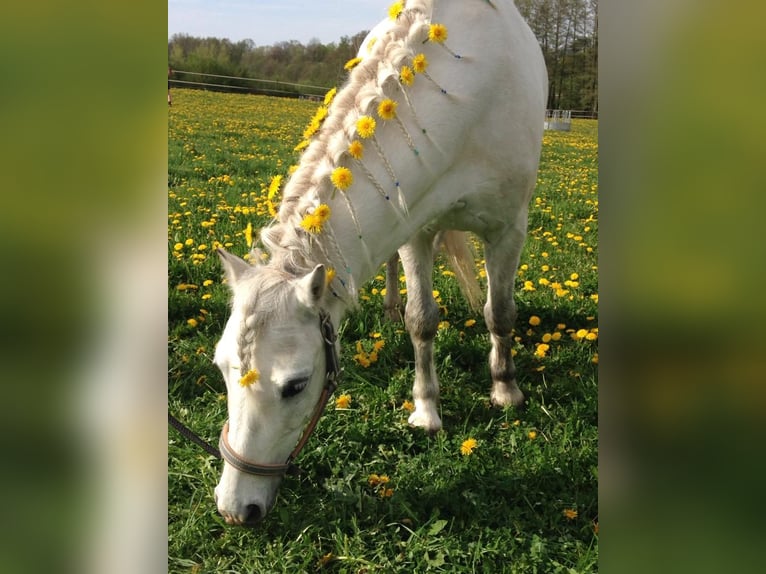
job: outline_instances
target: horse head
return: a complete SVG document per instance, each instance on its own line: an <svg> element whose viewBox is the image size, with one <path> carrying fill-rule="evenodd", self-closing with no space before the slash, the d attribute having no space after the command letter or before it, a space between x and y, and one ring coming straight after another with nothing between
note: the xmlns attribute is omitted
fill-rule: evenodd
<svg viewBox="0 0 766 574"><path fill-rule="evenodd" d="M334 330L324 303L326 291L326 269L321 264L305 274L295 276L267 265L253 265L223 250L219 251L226 278L232 293L231 314L215 352L215 361L226 382L228 397L228 419L221 436L221 451L226 461L220 481L214 491L218 510L229 524L251 524L261 520L274 504L278 487L299 442L301 447L308 434L301 435L308 424L313 427L329 395L327 381L332 380L337 369Z"/></svg>

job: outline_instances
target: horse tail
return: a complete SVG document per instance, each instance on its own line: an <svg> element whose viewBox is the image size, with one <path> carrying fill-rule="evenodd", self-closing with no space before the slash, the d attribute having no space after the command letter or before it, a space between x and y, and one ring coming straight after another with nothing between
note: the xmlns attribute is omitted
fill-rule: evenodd
<svg viewBox="0 0 766 574"><path fill-rule="evenodd" d="M476 277L475 266L475 255L469 246L469 238L468 233L454 230L449 230L441 233L438 239L448 257L450 266L455 274L462 292L473 312L481 312L483 301L483 292Z"/></svg>

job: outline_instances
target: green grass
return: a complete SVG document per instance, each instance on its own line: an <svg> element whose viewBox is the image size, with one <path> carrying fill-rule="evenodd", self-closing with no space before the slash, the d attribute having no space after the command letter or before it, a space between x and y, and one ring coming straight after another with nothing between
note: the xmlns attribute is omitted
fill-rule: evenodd
<svg viewBox="0 0 766 574"><path fill-rule="evenodd" d="M530 230L517 283L518 320L516 354L520 386L528 398L526 411L489 407L488 335L482 317L469 310L442 260L433 273L443 321L436 340L436 361L441 380L441 411L445 430L432 437L408 426L404 401L411 399L414 354L403 326L384 322L382 308L383 271L364 288L360 308L349 315L341 328L343 342L341 392L352 396L349 409L335 409L331 404L298 461L303 474L285 479L275 507L257 530L229 527L217 513L212 495L222 464L169 430L168 496L169 572L597 572L597 319L598 315L597 222L597 122L576 120L570 133L546 132L537 193L530 212ZM169 404L172 411L201 434L215 440L226 417L225 387L211 357L228 315L228 294L212 247L221 244L240 256L247 251L243 233L249 222L256 228L268 221L265 193L272 175L284 174L298 156L293 150L316 104L272 98L176 90L169 114L169 339ZM354 358L358 343L368 351L379 339L386 341L375 362L365 368ZM479 442L471 456L460 455L460 445L469 437ZM370 475L387 475L387 484L371 484ZM543 357L539 346L544 340L549 347ZM563 511L577 510L577 516L569 519Z"/></svg>

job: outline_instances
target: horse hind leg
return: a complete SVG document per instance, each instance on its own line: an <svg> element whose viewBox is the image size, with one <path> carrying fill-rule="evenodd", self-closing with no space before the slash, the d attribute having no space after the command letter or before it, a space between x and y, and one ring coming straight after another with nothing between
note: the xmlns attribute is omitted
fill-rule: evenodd
<svg viewBox="0 0 766 574"><path fill-rule="evenodd" d="M397 252L386 262L386 275L385 279L386 287L386 293L384 299L384 312L386 317L390 322L397 323L402 320L402 301L399 289L399 256Z"/></svg>
<svg viewBox="0 0 766 574"><path fill-rule="evenodd" d="M438 328L439 310L433 295L432 275L434 255L433 236L429 234L420 234L399 250L405 273L408 297L405 309L405 324L413 344L415 356L415 379L413 387L413 397L415 408L408 420L410 425L422 428L433 434L442 428L442 423L438 413L439 384L435 368L433 354L433 342Z"/></svg>
<svg viewBox="0 0 766 574"><path fill-rule="evenodd" d="M522 406L525 398L516 381L516 369L511 352L513 341L512 332L517 313L514 298L514 286L516 272L526 233L526 221L524 225L515 227L511 231L495 241L485 243L485 267L488 283L488 295L484 310L485 320L490 334L492 346L489 357L490 371L492 379L491 402L497 406Z"/></svg>

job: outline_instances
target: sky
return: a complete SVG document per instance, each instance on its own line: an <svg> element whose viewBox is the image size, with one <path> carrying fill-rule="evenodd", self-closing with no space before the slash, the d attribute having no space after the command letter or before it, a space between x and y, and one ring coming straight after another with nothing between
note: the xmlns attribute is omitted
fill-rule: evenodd
<svg viewBox="0 0 766 574"><path fill-rule="evenodd" d="M322 43L338 42L342 36L350 37L361 31L371 29L386 16L391 0L206 0L168 0L168 37L178 33L199 37L210 37L227 38L234 42L250 38L258 46L271 45L278 42L296 40L304 44L315 38Z"/></svg>

